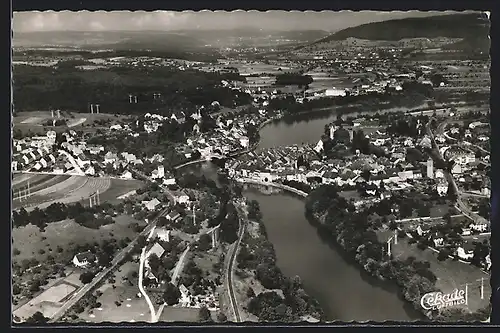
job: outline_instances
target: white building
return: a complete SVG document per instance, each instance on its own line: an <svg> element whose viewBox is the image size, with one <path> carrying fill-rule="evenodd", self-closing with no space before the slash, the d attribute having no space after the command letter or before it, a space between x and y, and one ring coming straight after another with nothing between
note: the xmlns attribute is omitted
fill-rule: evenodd
<svg viewBox="0 0 500 333"><path fill-rule="evenodd" d="M473 249L471 247L467 246L463 245L465 246L458 247L457 252L458 257L463 260L471 260L474 255Z"/></svg>
<svg viewBox="0 0 500 333"><path fill-rule="evenodd" d="M133 177L132 178L132 174L131 172L127 170L127 171L124 172L120 177L120 178L125 179L132 179Z"/></svg>
<svg viewBox="0 0 500 333"><path fill-rule="evenodd" d="M448 184L445 182L439 182L437 185L436 189L439 195L441 196L445 196L447 194L448 190Z"/></svg>
<svg viewBox="0 0 500 333"><path fill-rule="evenodd" d="M156 198L153 199L145 204L146 208L151 211L155 209L160 203L160 201Z"/></svg>
<svg viewBox="0 0 500 333"><path fill-rule="evenodd" d="M433 162L432 158L429 158L427 162L427 178L431 178L430 179L434 178L434 171Z"/></svg>
<svg viewBox="0 0 500 333"><path fill-rule="evenodd" d="M79 253L75 255L72 261L75 266L81 268L83 268L93 264L96 264L98 261L96 255L90 252L91 251L86 251L88 252Z"/></svg>
<svg viewBox="0 0 500 333"><path fill-rule="evenodd" d="M340 96L346 96L346 91L344 89L340 89L332 88L331 89L327 89L325 92L325 96L335 96L333 97Z"/></svg>

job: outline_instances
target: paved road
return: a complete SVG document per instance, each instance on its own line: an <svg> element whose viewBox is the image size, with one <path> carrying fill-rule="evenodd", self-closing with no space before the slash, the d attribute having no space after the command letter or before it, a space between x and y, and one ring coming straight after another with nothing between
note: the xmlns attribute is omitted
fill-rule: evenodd
<svg viewBox="0 0 500 333"><path fill-rule="evenodd" d="M61 149L60 151L59 149L59 153L64 154L68 159L78 174L83 175L85 175L85 173L83 172L74 158L70 153L66 151Z"/></svg>
<svg viewBox="0 0 500 333"><path fill-rule="evenodd" d="M241 319L236 299L234 292L233 283L233 277L234 265L236 257L236 254L244 234L244 224L242 220L243 214L240 215L239 222L239 236L237 241L230 246L229 255L229 259L228 268L226 274L226 281L228 288L230 303L234 316L235 322L241 322ZM241 209L238 209L240 212L241 214Z"/></svg>
<svg viewBox="0 0 500 333"><path fill-rule="evenodd" d="M111 262L111 266L98 273L90 283L85 285L80 289L65 303L62 306L52 317L50 321L52 323L59 321L70 308L75 305L78 301L95 287L100 281L117 268L121 261L132 251L137 240L140 235L147 236L150 231L155 227L158 217L165 215L168 211L167 208L160 212L159 216L153 221L148 224L145 229L141 232L139 236L134 239L130 244L119 252Z"/></svg>
<svg viewBox="0 0 500 333"><path fill-rule="evenodd" d="M138 285L140 291L147 303L150 311L151 318L151 322L155 322L156 316L154 306L144 288L143 282L144 272L144 268L146 257L146 247L144 247L141 252L140 263L138 277L139 278Z"/></svg>
<svg viewBox="0 0 500 333"><path fill-rule="evenodd" d="M172 284L177 285L179 276L182 271L184 265L184 261L190 249L190 245L189 244L179 258L178 262L176 266L172 275L171 280Z"/></svg>

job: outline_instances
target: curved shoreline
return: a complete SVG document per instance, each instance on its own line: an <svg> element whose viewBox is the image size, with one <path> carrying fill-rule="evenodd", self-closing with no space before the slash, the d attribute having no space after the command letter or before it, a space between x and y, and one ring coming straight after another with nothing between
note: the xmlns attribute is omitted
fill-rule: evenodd
<svg viewBox="0 0 500 333"><path fill-rule="evenodd" d="M395 281L391 281L383 279L379 276L373 276L356 261L355 258L348 257L347 259L351 261L356 265L359 270L380 282L389 282L393 286L397 287L397 296L407 304L411 306L416 311L423 316L428 319L433 319L421 309L414 307L412 302L411 302L405 298L400 287ZM343 252L342 254L344 257L347 253L340 243L335 241L332 239L328 229L326 229L322 223L314 217L310 216L306 216L306 218L311 225L321 234L324 236L330 236L328 240L324 238L324 240L333 245ZM252 179L246 178L245 179L244 183L249 184L260 186L269 186L277 188L300 196L305 199L308 195L308 194L300 190L294 188L290 186L269 182L267 183ZM308 215L306 211L306 215Z"/></svg>

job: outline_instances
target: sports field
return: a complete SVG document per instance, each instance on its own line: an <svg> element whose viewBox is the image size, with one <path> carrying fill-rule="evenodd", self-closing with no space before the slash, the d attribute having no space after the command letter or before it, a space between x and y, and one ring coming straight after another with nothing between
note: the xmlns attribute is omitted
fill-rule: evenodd
<svg viewBox="0 0 500 333"><path fill-rule="evenodd" d="M82 202L82 204L88 204L89 197L99 191L99 199L101 203L106 202L116 203L120 201L119 197L125 194L142 187L143 183L137 180L127 180L97 177L59 175L31 174L15 174L13 180L13 208L16 209L23 207L27 210L32 210L36 207L45 208L51 204L56 202L67 203ZM27 191L29 186L29 196Z"/></svg>

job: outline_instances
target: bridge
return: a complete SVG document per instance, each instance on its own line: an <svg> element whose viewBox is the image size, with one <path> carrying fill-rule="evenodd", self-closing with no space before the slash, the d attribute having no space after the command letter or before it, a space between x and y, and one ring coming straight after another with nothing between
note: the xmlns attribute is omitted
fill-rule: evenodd
<svg viewBox="0 0 500 333"><path fill-rule="evenodd" d="M222 159L231 159L248 153L256 149L258 145L258 143L257 143L252 146L246 149L237 151L230 153L226 156L221 154L217 154L215 153L209 154L203 158L201 158L194 160L185 162L180 164L173 167L176 170L180 169L187 166L196 164L201 163L212 160L213 158Z"/></svg>
<svg viewBox="0 0 500 333"><path fill-rule="evenodd" d="M214 154L209 154L202 158L185 162L175 166L173 168L176 170L187 166L205 162L210 161L214 158L220 159L224 159L228 157L221 154L212 153Z"/></svg>
<svg viewBox="0 0 500 333"><path fill-rule="evenodd" d="M308 195L309 194L305 192L295 188L283 184L271 182L265 182L257 179L242 177L240 177L236 179L239 183L255 184L253 185L269 186L281 189L286 191L291 192L303 197L307 197Z"/></svg>

